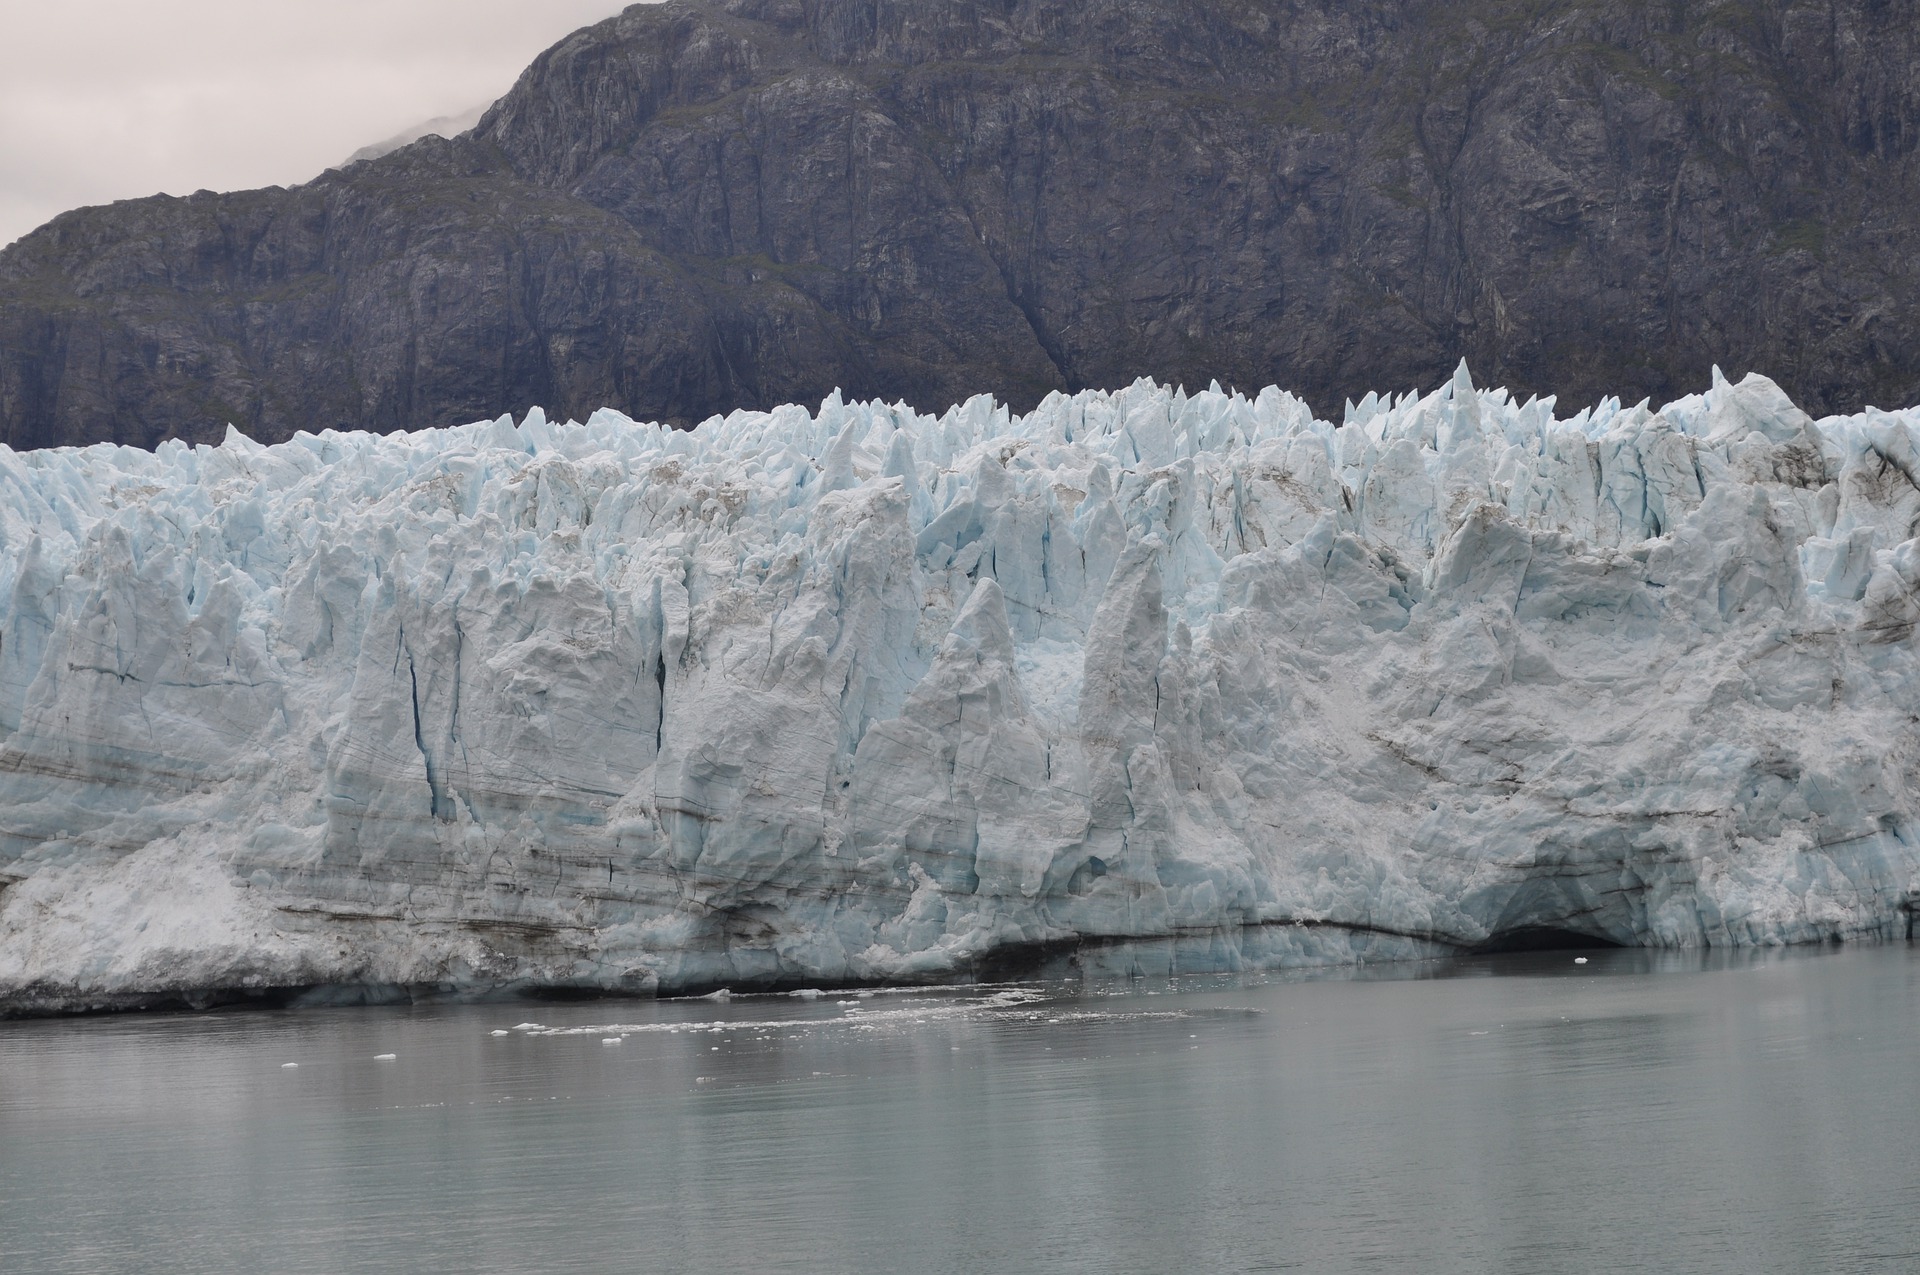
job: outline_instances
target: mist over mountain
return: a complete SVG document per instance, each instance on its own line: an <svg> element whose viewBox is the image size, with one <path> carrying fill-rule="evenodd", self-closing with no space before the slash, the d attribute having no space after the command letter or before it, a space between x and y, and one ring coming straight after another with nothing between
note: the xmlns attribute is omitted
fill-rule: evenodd
<svg viewBox="0 0 1920 1275"><path fill-rule="evenodd" d="M843 391L934 408L985 390L1023 408L1055 389L1121 385L1146 374L1174 384L1288 385L1325 414L1365 391L1437 386L1464 355L1482 378L1577 405L1607 394L1663 400L1706 386L1711 365L1765 371L1815 414L1920 401L1920 36L1905 10L1881 0L1492 0L1061 2L829 0L674 0L584 28L543 54L468 134L424 139L293 188L143 199L67 213L0 253L0 439L17 448L98 441L218 440L228 422L265 441L330 426L409 430L542 406L581 419L600 405L676 423Z"/></svg>
<svg viewBox="0 0 1920 1275"><path fill-rule="evenodd" d="M473 128L485 114L489 102L452 115L439 116L423 121L385 139L357 148L339 167L378 158L431 134L442 138L456 136Z"/></svg>

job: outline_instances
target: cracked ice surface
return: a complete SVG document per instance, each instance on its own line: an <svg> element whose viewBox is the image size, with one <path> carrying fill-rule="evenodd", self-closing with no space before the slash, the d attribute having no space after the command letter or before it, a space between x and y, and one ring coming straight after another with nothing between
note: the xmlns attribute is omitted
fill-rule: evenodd
<svg viewBox="0 0 1920 1275"><path fill-rule="evenodd" d="M601 411L583 426L507 420L408 435L304 434L284 443L0 454L0 1006L58 1008L246 987L595 985L635 990L927 979L977 972L994 952L1083 937L1145 936L1186 966L1364 959L1444 951L1538 926L1657 946L1776 943L1901 932L1916 869L1920 410L1811 421L1759 375L1651 411L1610 402L1571 418L1473 386L1464 371L1425 398L1365 399L1335 428L1284 392L1186 394L1151 385L1049 398L1024 418L979 398L936 418L874 403L736 414L682 434Z"/></svg>

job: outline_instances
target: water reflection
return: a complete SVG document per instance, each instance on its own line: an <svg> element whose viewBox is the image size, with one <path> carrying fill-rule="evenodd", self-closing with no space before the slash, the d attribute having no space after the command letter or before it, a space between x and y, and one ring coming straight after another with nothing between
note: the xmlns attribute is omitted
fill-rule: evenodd
<svg viewBox="0 0 1920 1275"><path fill-rule="evenodd" d="M0 1024L0 1262L7 1271L215 1270L1139 1270L1897 1270L1919 1264L1920 956L1901 945L1839 952L1735 953L1526 953L1347 971L1147 979L1098 975L1040 986L693 1000L222 1013Z"/></svg>

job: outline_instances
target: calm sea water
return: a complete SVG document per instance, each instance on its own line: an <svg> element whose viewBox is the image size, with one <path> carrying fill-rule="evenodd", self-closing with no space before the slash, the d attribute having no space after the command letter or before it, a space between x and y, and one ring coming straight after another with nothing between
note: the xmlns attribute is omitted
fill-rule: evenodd
<svg viewBox="0 0 1920 1275"><path fill-rule="evenodd" d="M1246 978L896 994L147 1016L0 1023L0 1271L21 1272L324 1271L1240 1271L1783 1272L1920 1270L1920 950L1899 946L1703 962L1629 953L1537 954L1331 979Z"/></svg>

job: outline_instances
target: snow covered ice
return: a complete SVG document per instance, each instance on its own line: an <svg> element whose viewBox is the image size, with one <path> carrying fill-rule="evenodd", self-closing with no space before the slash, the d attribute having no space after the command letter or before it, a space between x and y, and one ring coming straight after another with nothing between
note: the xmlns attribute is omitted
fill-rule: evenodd
<svg viewBox="0 0 1920 1275"><path fill-rule="evenodd" d="M411 435L303 434L283 445L0 452L0 1006L22 1009L116 1005L244 988L789 987L961 977L1081 939L1139 938L1125 959L1187 969L1406 957L1499 943L1547 929L1653 946L1761 944L1903 934L1916 874L1920 410L1811 421L1760 375L1652 410L1609 402L1571 417L1472 386L1465 370L1433 394L1361 401L1337 428L1282 391L1189 394L1150 384L1050 398L1023 417L980 397L937 418L875 403L737 414L680 433L603 411L583 425L509 419Z"/></svg>

